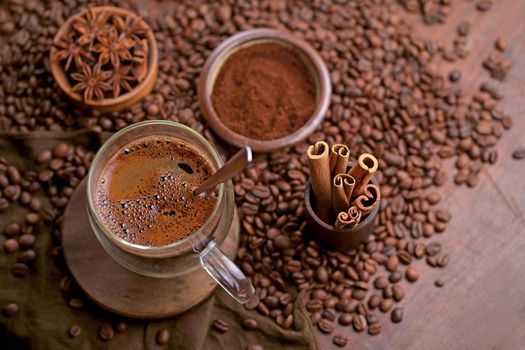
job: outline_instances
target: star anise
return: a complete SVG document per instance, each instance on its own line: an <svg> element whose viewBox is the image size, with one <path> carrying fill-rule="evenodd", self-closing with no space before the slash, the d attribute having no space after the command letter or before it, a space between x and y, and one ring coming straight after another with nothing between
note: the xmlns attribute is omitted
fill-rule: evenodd
<svg viewBox="0 0 525 350"><path fill-rule="evenodd" d="M125 37L129 38L133 38L138 41L140 37L144 37L147 33L147 28L144 24L142 19L140 18L137 19L130 16L125 16L124 20L121 16L115 15L113 17L113 23L120 33L125 35Z"/></svg>
<svg viewBox="0 0 525 350"><path fill-rule="evenodd" d="M51 61L54 62L66 60L65 66L65 70L68 71L70 67L72 62L74 61L77 67L81 67L84 63L84 59L94 61L94 57L91 53L87 51L75 42L72 35L68 36L60 39L60 40L56 45L57 50L51 57Z"/></svg>
<svg viewBox="0 0 525 350"><path fill-rule="evenodd" d="M99 99L104 99L104 91L108 91L111 90L111 85L105 81L111 76L111 71L103 71L100 63L97 63L92 70L88 64L82 64L82 73L75 72L70 75L72 79L79 82L71 89L76 92L83 92L83 97L84 101L91 101L94 94Z"/></svg>
<svg viewBox="0 0 525 350"><path fill-rule="evenodd" d="M135 44L135 40L128 38L119 38L117 30L115 27L111 27L106 33L102 33L97 36L99 43L93 46L92 51L99 53L99 64L105 64L110 60L113 67L118 67L120 64L120 60L131 60L132 56L130 50Z"/></svg>
<svg viewBox="0 0 525 350"><path fill-rule="evenodd" d="M131 76L130 73L133 66L128 65L115 68L109 81L109 82L112 85L113 95L114 98L119 97L121 88L127 91L131 91L132 87L129 82L132 81L136 81L135 77Z"/></svg>
<svg viewBox="0 0 525 350"><path fill-rule="evenodd" d="M84 16L82 16L73 22L72 27L82 35L80 37L77 42L81 45L89 44L91 46L99 34L103 33L107 30L108 24L107 22L110 15L107 11L100 11L96 14L91 7L88 8L84 19Z"/></svg>

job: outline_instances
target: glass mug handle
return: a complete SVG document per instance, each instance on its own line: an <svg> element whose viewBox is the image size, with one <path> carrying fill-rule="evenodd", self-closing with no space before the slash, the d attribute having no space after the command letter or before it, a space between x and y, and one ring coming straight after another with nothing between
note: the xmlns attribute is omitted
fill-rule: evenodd
<svg viewBox="0 0 525 350"><path fill-rule="evenodd" d="M235 263L230 260L216 245L212 239L207 245L199 254L201 265L215 281L237 301L242 304L246 303L254 294L255 290L251 282L244 274Z"/></svg>

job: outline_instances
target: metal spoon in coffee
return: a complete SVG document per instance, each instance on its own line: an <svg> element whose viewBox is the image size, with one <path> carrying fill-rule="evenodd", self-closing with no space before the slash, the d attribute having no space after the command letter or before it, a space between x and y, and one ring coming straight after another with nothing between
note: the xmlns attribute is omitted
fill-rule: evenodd
<svg viewBox="0 0 525 350"><path fill-rule="evenodd" d="M203 183L195 189L194 188L193 194L196 196L210 189L215 187L215 186L232 178L236 175L243 171L253 160L251 147L245 145L241 150L236 153L232 158L225 163L222 167Z"/></svg>

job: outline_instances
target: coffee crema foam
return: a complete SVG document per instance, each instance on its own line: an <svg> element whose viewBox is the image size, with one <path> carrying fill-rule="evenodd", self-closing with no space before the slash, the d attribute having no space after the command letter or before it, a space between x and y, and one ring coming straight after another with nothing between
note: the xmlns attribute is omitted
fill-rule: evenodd
<svg viewBox="0 0 525 350"><path fill-rule="evenodd" d="M161 246L173 243L190 235L202 226L212 213L217 200L218 189L196 196L192 194L193 189L204 182L215 170L214 165L193 146L177 138L165 136L149 136L134 141L123 148L111 158L103 170L97 187L96 202L97 211L111 231L116 235L131 243L146 246Z"/></svg>

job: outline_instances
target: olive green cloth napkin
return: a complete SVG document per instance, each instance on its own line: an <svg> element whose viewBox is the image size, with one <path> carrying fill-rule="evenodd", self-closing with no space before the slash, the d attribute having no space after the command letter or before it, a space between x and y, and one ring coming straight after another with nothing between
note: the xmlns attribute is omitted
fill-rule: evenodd
<svg viewBox="0 0 525 350"><path fill-rule="evenodd" d="M158 321L148 321L127 319L106 311L90 302L79 290L77 295L86 302L80 310L69 306L59 287L61 279L68 274L66 266L58 267L52 257L53 246L52 227L40 222L34 231L37 239L34 249L38 258L28 277L15 278L10 271L17 258L18 253L10 254L0 251L0 309L9 303L17 303L20 307L20 314L10 319L0 313L0 349L157 349L244 349L247 345L257 343L263 345L265 349L318 349L313 330L303 307L299 305L295 310L294 324L291 330L283 330L267 317L263 317L256 312L247 310L220 290L199 305L179 316ZM20 170L40 170L34 161L37 154L44 149L49 149L62 142L75 145L82 145L94 151L109 134L100 135L90 131L60 132L35 131L27 134L0 133L0 154ZM8 210L0 213L0 233L12 222L23 222L26 209L16 204L11 204ZM119 321L124 321L127 327L123 334L116 333L112 340L104 342L98 336L98 326L105 321L115 324ZM156 345L156 332L167 327L171 333L171 340L166 346ZM241 320L247 317L255 318L258 322L258 331L245 331L240 327ZM221 334L209 327L217 317L229 323L229 331ZM82 328L81 334L75 338L68 337L69 328L76 324ZM44 208L50 206L43 193L37 193L44 203ZM0 234L0 244L5 240L5 236Z"/></svg>

